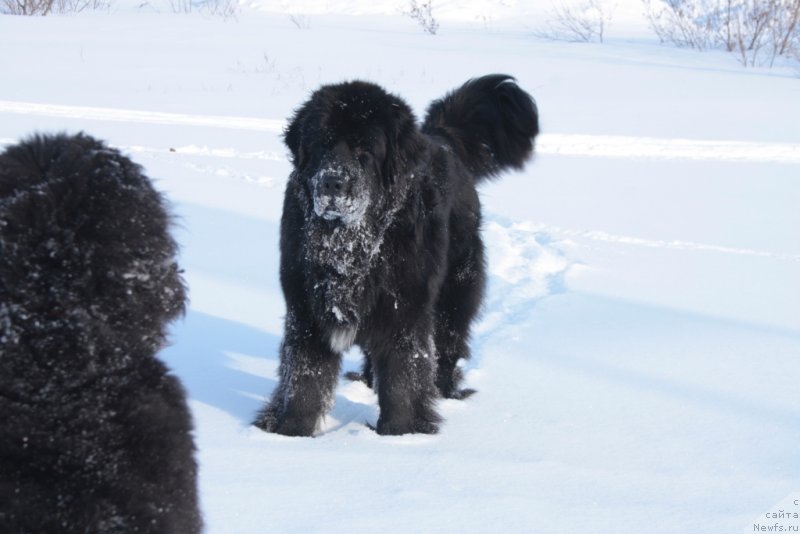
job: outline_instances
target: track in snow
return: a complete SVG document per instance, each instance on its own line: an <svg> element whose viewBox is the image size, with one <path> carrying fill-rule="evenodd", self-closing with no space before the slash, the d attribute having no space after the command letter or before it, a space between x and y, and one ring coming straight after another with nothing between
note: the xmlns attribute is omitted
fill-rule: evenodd
<svg viewBox="0 0 800 534"><path fill-rule="evenodd" d="M700 251L742 256L760 257L784 261L800 262L800 254L775 253L761 250L720 246L681 240L666 240L646 239L632 236L618 235L596 230L576 230L547 225L540 225L527 222L518 222L511 225L511 229L531 232L539 234L559 236L559 238L580 238L602 242L648 248L676 250Z"/></svg>
<svg viewBox="0 0 800 534"><path fill-rule="evenodd" d="M195 115L110 108L55 105L0 100L0 113L8 113L66 118L70 119L174 125L201 126L245 130L281 132L284 125L284 120L264 119L248 117L215 116Z"/></svg>
<svg viewBox="0 0 800 534"><path fill-rule="evenodd" d="M736 162L764 162L800 164L800 144L790 143L761 143L757 142L651 138L647 137L562 134L544 134L539 137L537 147L538 153L588 157L684 160ZM182 125L281 133L285 124L285 120L248 117L195 115L108 108L69 106L0 100L0 113L27 114L81 120L143 123L161 125ZM251 154L237 154L235 150L227 148L196 155L208 155L218 157L230 157L253 158ZM141 150L156 151L161 149L137 147ZM14 142L2 138L3 143Z"/></svg>
<svg viewBox="0 0 800 534"><path fill-rule="evenodd" d="M676 139L661 139L640 137L560 134L544 134L537 139L537 152L541 154L629 159L653 159L740 162L763 162L800 164L800 144ZM78 120L144 123L158 125L182 125L281 133L285 124L283 120L242 117L193 115L108 108L40 104L0 100L0 113L26 114ZM800 255L778 254L765 251L724 247L708 244L679 241L657 241L593 231L534 226L517 229L567 237L575 237L640 247L685 250L699 250L727 254L766 257L786 261L800 261ZM191 145L168 147L155 147L131 145L116 147L131 154L172 155L240 160L257 160L275 162L286 162L285 154L272 151L243 151L230 147L219 148ZM272 186L273 178L251 179L248 175L244 180ZM9 145L17 140L9 138L0 138L0 145ZM226 168L215 173L231 174Z"/></svg>

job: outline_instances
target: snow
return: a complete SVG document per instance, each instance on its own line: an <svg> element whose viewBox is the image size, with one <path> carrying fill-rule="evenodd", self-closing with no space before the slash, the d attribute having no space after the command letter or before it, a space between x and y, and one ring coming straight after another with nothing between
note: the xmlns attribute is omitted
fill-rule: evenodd
<svg viewBox="0 0 800 534"><path fill-rule="evenodd" d="M546 10L545 2L434 2L440 33L431 37L402 12L405 2L308 1L300 2L246 2L236 20L173 14L154 4L142 9L122 3L107 14L33 18L0 16L0 33L8 52L0 56L0 142L9 143L35 130L84 130L120 148L143 166L172 202L192 301L186 317L172 327L172 344L162 355L187 386L196 424L202 502L209 533L304 532L752 532L755 522L777 521L767 514L795 509L789 496L800 491L800 396L800 210L800 81L797 66L744 70L732 54L669 49L648 33L638 1L620 0L603 45L538 40L531 35ZM364 384L340 381L332 411L314 440L268 435L248 425L275 385L284 308L278 281L278 232L283 188L291 167L279 135L287 117L320 84L362 77L404 97L421 117L428 102L475 75L507 71L536 97L544 128L531 166L482 187L490 279L485 311L474 332L472 360L465 365L466 385L479 391L466 401L441 401L445 423L437 436L380 437L368 428L377 420L377 398ZM343 372L360 367L357 349L346 355ZM307 29L296 28L288 14L308 14Z"/></svg>

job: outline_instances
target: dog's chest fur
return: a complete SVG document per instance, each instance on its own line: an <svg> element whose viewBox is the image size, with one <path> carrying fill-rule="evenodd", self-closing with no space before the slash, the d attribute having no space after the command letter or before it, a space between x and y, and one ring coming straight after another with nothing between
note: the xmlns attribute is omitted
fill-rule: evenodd
<svg viewBox="0 0 800 534"><path fill-rule="evenodd" d="M319 321L331 330L330 345L336 351L346 350L353 344L359 324L367 311L366 297L370 276L377 264L381 262L381 247L384 233L373 224L365 223L355 226L331 226L317 218L307 221L305 258L310 268L307 279L307 288L312 307Z"/></svg>
<svg viewBox="0 0 800 534"><path fill-rule="evenodd" d="M304 224L304 262L307 268L305 283L310 306L318 322L326 331L329 346L336 352L346 350L354 344L359 330L372 312L384 284L379 281L398 278L396 270L403 268L389 259L396 256L390 246L393 232L392 227L398 220L408 217L417 212L418 195L410 195L412 180L407 180L403 188L395 192L390 205L374 211L355 225L333 224L315 216L307 208ZM300 201L308 208L308 197L301 195ZM381 217L375 216L375 212L381 212Z"/></svg>

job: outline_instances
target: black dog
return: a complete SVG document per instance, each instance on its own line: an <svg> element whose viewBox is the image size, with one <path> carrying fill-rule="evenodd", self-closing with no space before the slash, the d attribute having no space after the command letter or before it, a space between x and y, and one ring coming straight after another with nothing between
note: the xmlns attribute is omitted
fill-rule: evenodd
<svg viewBox="0 0 800 534"><path fill-rule="evenodd" d="M202 527L198 509L192 423L181 384L154 355L165 343L165 325L184 311L185 290L175 259L177 247L169 233L170 219L163 200L139 167L117 151L85 135L35 136L0 153L0 532L18 533L92 532L197 533Z"/></svg>
<svg viewBox="0 0 800 534"><path fill-rule="evenodd" d="M463 398L472 391L459 390L458 359L468 357L469 326L479 310L485 283L484 248L480 237L481 211L475 184L508 168L521 168L532 153L534 137L539 133L535 102L507 75L491 75L471 80L431 106L420 130L407 103L373 84L358 81L322 87L296 112L284 136L292 155L294 168L286 189L281 227L281 281L287 307L278 386L254 423L262 429L280 434L310 436L332 401L343 351L357 343L366 355L364 378L370 383L374 377L380 408L378 434L436 433L440 419L434 407L436 397Z"/></svg>

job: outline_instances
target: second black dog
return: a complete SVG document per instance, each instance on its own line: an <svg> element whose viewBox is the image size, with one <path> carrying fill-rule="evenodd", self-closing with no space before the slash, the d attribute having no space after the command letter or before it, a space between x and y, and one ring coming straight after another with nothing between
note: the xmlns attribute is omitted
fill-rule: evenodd
<svg viewBox="0 0 800 534"><path fill-rule="evenodd" d="M154 355L165 343L165 325L184 311L185 291L175 260L177 248L168 231L170 220L164 201L138 166L115 150L86 135L35 136L0 153L0 533L197 533L202 525L197 496L192 423L181 384Z"/></svg>

